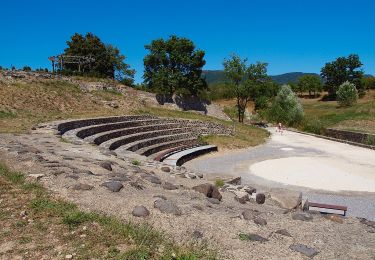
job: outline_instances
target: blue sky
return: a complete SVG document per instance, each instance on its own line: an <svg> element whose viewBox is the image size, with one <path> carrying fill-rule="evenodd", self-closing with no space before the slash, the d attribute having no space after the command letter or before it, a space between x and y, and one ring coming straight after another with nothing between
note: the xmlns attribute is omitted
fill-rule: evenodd
<svg viewBox="0 0 375 260"><path fill-rule="evenodd" d="M206 51L206 69L221 69L223 59L231 53L236 53L252 62L258 61L269 62L269 75L298 71L319 73L320 69L325 63L337 57L355 53L360 55L366 73L375 74L375 1L320 0L248 1L206 1L202 0L178 1L167 0L151 1L140 0L126 1L7 1L3 0L0 6L1 37L0 42L0 65L8 67L12 64L18 67L29 65L34 68L41 67L50 67L48 57L62 52L70 36L76 32L82 33L91 32L97 35L105 42L117 46L127 57L126 62L136 69L136 82L141 82L143 71L143 58L147 52L143 47L154 39L174 34L192 39L197 47Z"/></svg>

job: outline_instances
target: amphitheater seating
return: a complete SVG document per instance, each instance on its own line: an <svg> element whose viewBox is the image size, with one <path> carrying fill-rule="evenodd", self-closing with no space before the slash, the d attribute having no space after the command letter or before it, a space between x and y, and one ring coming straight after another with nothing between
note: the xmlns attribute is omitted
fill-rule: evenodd
<svg viewBox="0 0 375 260"><path fill-rule="evenodd" d="M137 116L124 116L101 118L68 121L60 123L56 128L64 138L76 141L92 143L97 145L102 148L112 150L119 154L126 154L130 152L149 157L158 161L162 161L170 156L181 157L176 161L176 165L188 158L192 158L206 152L217 150L215 146L201 146L198 141L198 136L210 134L219 134L226 135L231 134L231 131L223 125L211 122L206 122L194 120L190 120L163 118L147 115L141 115Z"/></svg>

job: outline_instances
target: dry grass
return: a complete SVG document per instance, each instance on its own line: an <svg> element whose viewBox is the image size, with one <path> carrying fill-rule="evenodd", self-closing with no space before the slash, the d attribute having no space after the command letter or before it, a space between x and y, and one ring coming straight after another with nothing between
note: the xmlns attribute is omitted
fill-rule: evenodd
<svg viewBox="0 0 375 260"><path fill-rule="evenodd" d="M29 83L18 82L7 85L0 83L0 132L24 133L31 129L31 127L39 123L60 119L90 117L112 115L129 114L132 108L137 106L134 100L131 100L123 95L109 91L96 91L90 94L82 92L77 86L63 81L53 80L46 80L42 81L37 81ZM115 109L105 105L103 101L115 101L119 103L119 108Z"/></svg>
<svg viewBox="0 0 375 260"><path fill-rule="evenodd" d="M66 255L73 255L75 259L173 259L173 255L177 259L215 259L214 254L203 247L189 245L182 247L176 245L162 234L147 224L134 224L130 222L124 222L115 218L94 213L81 211L76 205L54 198L39 184L27 182L21 173L13 172L0 163L0 193L1 197L0 204L0 259L64 259Z"/></svg>

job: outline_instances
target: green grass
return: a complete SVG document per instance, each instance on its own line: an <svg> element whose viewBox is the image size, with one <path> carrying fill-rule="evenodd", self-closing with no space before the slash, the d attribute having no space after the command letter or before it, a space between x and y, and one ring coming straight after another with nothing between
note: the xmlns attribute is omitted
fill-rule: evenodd
<svg viewBox="0 0 375 260"><path fill-rule="evenodd" d="M52 197L49 192L39 185L27 182L21 173L9 170L4 164L0 163L0 185L2 189L2 194L6 195L7 192L13 196L22 196L24 208L33 219L35 223L31 231L27 220L13 219L6 215L0 215L0 221L13 221L11 233L14 232L13 239L21 231L18 240L20 244L26 244L37 238L48 240L39 242L47 245L51 235L50 232L52 228L56 236L61 235L57 241L61 240L65 247L69 245L74 247L73 251L77 253L76 259L82 259L94 258L107 259L211 259L215 259L217 254L207 248L187 243L183 247L176 244L162 233L146 223L138 224L94 212L88 212L80 210L77 205ZM86 231L85 247L82 247L82 240L79 236L83 225L92 227ZM50 251L46 246L34 249ZM120 245L126 245L126 250L121 249ZM11 203L15 208L19 205ZM64 231L66 228L69 232ZM27 229L27 237L25 233Z"/></svg>
<svg viewBox="0 0 375 260"><path fill-rule="evenodd" d="M318 133L325 128L337 128L346 130L375 133L374 125L375 117L375 99L367 99L359 102L351 107L339 107L337 102L327 101L310 101L302 100L305 113L305 120L300 129L305 131Z"/></svg>
<svg viewBox="0 0 375 260"><path fill-rule="evenodd" d="M223 187L225 183L222 179L216 179L215 182L215 186L221 188L219 187Z"/></svg>
<svg viewBox="0 0 375 260"><path fill-rule="evenodd" d="M15 113L8 111L0 110L0 119L11 118L15 118L17 115Z"/></svg>
<svg viewBox="0 0 375 260"><path fill-rule="evenodd" d="M137 160L134 160L131 162L132 164L133 165L139 166L141 163L141 162Z"/></svg>

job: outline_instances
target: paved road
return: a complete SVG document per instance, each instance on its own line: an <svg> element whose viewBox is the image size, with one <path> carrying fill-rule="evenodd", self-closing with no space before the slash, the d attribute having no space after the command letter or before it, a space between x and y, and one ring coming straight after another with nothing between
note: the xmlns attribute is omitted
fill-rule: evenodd
<svg viewBox="0 0 375 260"><path fill-rule="evenodd" d="M282 135L275 133L273 129L269 129L273 135L266 144L256 147L237 151L213 153L185 163L187 168L205 173L208 177L225 176L241 176L243 183L252 185L265 190L274 187L280 187L302 191L304 197L308 197L310 201L343 205L349 206L348 215L367 218L375 220L375 151L368 149L287 131Z"/></svg>

